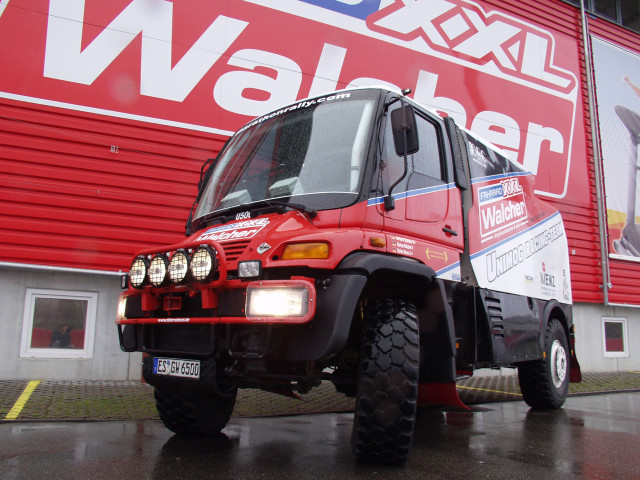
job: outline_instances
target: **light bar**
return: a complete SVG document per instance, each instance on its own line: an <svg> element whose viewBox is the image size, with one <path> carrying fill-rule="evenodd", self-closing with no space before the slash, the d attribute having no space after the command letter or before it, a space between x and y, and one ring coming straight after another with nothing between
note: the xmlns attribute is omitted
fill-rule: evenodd
<svg viewBox="0 0 640 480"><path fill-rule="evenodd" d="M135 288L141 288L145 283L149 266L149 263L146 257L142 256L137 256L133 261L131 265L129 273L129 277L131 285Z"/></svg>

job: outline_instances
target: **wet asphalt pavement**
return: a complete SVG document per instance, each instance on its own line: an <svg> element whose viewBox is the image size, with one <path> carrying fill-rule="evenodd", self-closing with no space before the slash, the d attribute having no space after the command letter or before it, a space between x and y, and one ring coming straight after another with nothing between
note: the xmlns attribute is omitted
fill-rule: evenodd
<svg viewBox="0 0 640 480"><path fill-rule="evenodd" d="M533 412L521 400L475 405L470 412L422 409L419 414L412 453L404 468L361 464L353 459L349 442L353 415L345 413L331 413L263 418L234 418L219 437L209 440L177 437L155 420L119 422L6 422L0 424L0 479L100 479L125 478L148 479L262 479L382 478L387 479L439 478L454 479L501 478L640 479L640 392L569 397L564 408L556 411Z"/></svg>

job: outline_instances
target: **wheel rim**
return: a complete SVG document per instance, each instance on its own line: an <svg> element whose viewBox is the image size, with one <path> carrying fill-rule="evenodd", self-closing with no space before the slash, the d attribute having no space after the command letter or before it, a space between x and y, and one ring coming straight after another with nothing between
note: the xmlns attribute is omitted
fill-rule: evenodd
<svg viewBox="0 0 640 480"><path fill-rule="evenodd" d="M563 384L566 378L567 370L567 357L565 349L559 341L555 340L551 347L551 370L553 383L556 388L560 388Z"/></svg>

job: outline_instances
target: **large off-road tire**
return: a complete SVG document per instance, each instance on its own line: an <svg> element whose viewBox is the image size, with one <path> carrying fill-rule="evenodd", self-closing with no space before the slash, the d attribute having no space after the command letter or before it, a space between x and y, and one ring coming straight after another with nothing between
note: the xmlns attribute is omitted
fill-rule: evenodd
<svg viewBox="0 0 640 480"><path fill-rule="evenodd" d="M518 365L518 373L520 388L525 402L534 409L555 409L560 407L564 404L568 391L569 384L570 356L567 337L564 329L559 321L555 319L550 319L545 334L544 359L528 362L524 362Z"/></svg>
<svg viewBox="0 0 640 480"><path fill-rule="evenodd" d="M227 424L234 408L237 392L235 388L228 396L210 395L204 395L182 390L174 390L156 387L154 393L158 412L161 420L166 427L177 434L205 436L212 436L218 434Z"/></svg>
<svg viewBox="0 0 640 480"><path fill-rule="evenodd" d="M398 299L377 299L369 303L365 311L364 326L352 438L352 447L357 458L364 461L393 464L402 464L408 457L412 442L417 408L419 361L419 335L416 309L413 304Z"/></svg>

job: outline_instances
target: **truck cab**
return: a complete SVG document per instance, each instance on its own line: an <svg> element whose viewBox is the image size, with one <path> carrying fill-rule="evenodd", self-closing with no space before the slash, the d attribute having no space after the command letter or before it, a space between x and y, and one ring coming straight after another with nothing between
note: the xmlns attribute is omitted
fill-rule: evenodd
<svg viewBox="0 0 640 480"><path fill-rule="evenodd" d="M169 429L181 434L215 434L225 427L232 412L238 388L257 388L290 395L305 393L323 381L332 381L338 391L356 398L352 445L358 459L402 464L409 454L418 405L451 404L464 408L456 394L456 379L480 368L517 367L524 400L534 408L559 408L566 397L569 380L580 380L579 367L575 356L567 243L560 212L534 196L534 176L487 142L397 92L382 88L362 88L335 92L291 104L251 121L231 137L217 157L203 165L198 194L186 225L187 240L137 253L123 282L117 325L122 350L144 352L143 376L153 386L160 418Z"/></svg>

